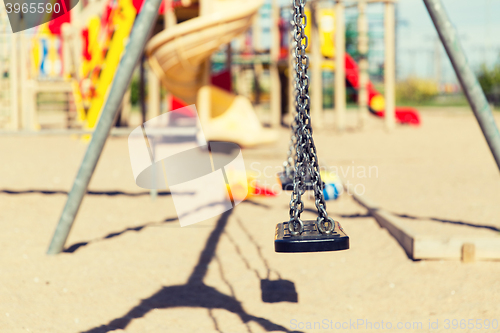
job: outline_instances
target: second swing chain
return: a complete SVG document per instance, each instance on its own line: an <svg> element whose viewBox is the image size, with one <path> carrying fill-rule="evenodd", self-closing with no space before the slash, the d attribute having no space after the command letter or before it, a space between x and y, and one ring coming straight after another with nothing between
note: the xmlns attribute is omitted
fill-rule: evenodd
<svg viewBox="0 0 500 333"><path fill-rule="evenodd" d="M292 28L295 45L294 73L295 75L295 106L297 111L295 119L295 158L296 158L294 179L293 180L293 190L290 203L290 219L288 224L289 230L292 235L300 235L304 230L304 222L299 218L304 209L304 205L302 198L306 190L306 174L310 175L315 197L315 204L318 211L318 217L316 221L316 225L319 232L323 234L329 234L333 232L334 228L334 222L332 218L328 216L323 193L323 184L321 180L318 159L316 149L312 135L311 119L310 114L309 79L307 72L309 65L309 58L306 53L309 40L305 33L305 28L307 24L307 17L305 13L306 0L293 0Z"/></svg>

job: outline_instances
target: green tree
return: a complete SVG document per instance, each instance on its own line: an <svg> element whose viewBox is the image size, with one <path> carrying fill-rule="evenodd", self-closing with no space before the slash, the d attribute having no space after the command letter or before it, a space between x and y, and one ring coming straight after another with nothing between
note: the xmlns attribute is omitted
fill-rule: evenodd
<svg viewBox="0 0 500 333"><path fill-rule="evenodd" d="M484 64L482 64L477 74L479 82L489 102L499 106L500 102L500 63L498 63L490 69Z"/></svg>

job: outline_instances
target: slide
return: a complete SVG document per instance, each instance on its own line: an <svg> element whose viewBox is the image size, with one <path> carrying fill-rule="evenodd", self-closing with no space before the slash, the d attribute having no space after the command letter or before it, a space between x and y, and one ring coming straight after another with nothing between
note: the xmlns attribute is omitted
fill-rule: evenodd
<svg viewBox="0 0 500 333"><path fill-rule="evenodd" d="M369 109L371 113L379 117L384 117L385 99L374 87L370 80L368 84L368 89ZM404 124L411 124L416 125L420 124L420 118L417 110L410 107L396 107L395 114L397 122ZM359 72L357 64L351 56L346 53L345 62L346 80L348 85L357 90L359 86Z"/></svg>
<svg viewBox="0 0 500 333"><path fill-rule="evenodd" d="M206 138L210 141L230 141L246 147L266 143L274 142L278 137L277 132L262 127L249 101L245 101L244 97L231 94L210 86L204 80L206 61L213 53L249 28L255 15L263 4L263 0L254 1L238 0L218 0L211 2L210 14L191 19L163 31L153 37L146 46L146 52L151 68L160 79L167 90L188 105L195 103Z"/></svg>

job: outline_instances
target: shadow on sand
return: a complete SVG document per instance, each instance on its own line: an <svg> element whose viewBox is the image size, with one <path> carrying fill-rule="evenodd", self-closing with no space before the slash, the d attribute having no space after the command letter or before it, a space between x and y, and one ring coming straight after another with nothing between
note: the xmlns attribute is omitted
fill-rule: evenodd
<svg viewBox="0 0 500 333"><path fill-rule="evenodd" d="M477 224L472 223L468 222L451 220L431 217L422 217L412 216L407 214L403 214L391 213L394 215L402 218L414 220L427 220L435 222L446 223L450 224L466 226L476 228L485 229L497 232L500 232L500 229L494 226Z"/></svg>
<svg viewBox="0 0 500 333"><path fill-rule="evenodd" d="M103 333L112 331L118 329L124 329L135 319L142 318L150 311L154 309L163 309L181 307L206 308L210 316L213 321L215 330L221 332L216 319L212 313L212 309L223 309L237 315L246 326L247 331L251 332L248 322L253 322L257 324L267 331L275 331L290 332L288 329L265 318L255 316L250 314L245 311L240 301L236 299L232 287L221 272L222 279L229 287L231 291L231 295L227 295L220 292L214 288L204 284L203 280L207 272L209 263L214 259L218 261L216 254L217 245L226 226L232 210L230 210L221 215L216 225L207 240L205 246L200 255L198 262L194 268L186 284L171 286L165 286L149 297L143 300L136 306L122 316L114 319L108 323L84 332L85 333Z"/></svg>
<svg viewBox="0 0 500 333"><path fill-rule="evenodd" d="M169 218L159 222L150 222L139 226L131 227L125 229L117 232L113 232L103 237L88 241L80 242L71 245L62 251L65 253L73 253L81 248L86 246L92 243L98 242L114 238L124 234L128 232L139 232L148 227L159 226L164 224L174 222L179 220L176 218Z"/></svg>
<svg viewBox="0 0 500 333"><path fill-rule="evenodd" d="M173 222L178 221L178 218L168 218L164 220L159 222L152 222L146 223L142 225L133 227L129 227L123 230L116 232L109 233L108 235L95 239L76 243L69 246L62 251L65 253L73 253L81 248L93 243L111 239L129 232L139 232L146 228L151 227L155 227L160 226L164 224ZM269 206L261 203L250 201L252 200L247 200L243 202L246 204L250 204L267 209Z"/></svg>
<svg viewBox="0 0 500 333"><path fill-rule="evenodd" d="M459 221L440 218L430 217L424 217L414 216L406 214L400 214L391 212L392 215L403 218L413 220L427 220L435 222L446 223L450 224L466 226L470 227L490 230L496 232L500 232L500 228L494 226L488 225L477 224L469 222ZM346 219L365 218L371 217L370 213L364 214L337 214L333 213L329 215L335 216ZM308 211L313 213L317 213L316 209L306 208L305 207L304 211Z"/></svg>
<svg viewBox="0 0 500 333"><path fill-rule="evenodd" d="M12 190L4 189L0 190L0 194L18 195L27 194L34 194L55 195L59 194L68 195L68 191L58 190ZM95 191L89 190L91 191L87 191L87 195L96 196L125 196L134 197L150 195L150 192L127 192L114 190L104 191ZM170 192L162 191L157 193L157 196L170 196L171 194Z"/></svg>

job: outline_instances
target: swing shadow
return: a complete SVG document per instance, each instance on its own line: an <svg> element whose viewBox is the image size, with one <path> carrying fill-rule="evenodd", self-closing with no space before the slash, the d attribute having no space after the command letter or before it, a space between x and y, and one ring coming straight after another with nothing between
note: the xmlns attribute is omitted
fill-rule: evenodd
<svg viewBox="0 0 500 333"><path fill-rule="evenodd" d="M402 218L413 220L427 220L435 222L445 223L449 224L458 225L476 228L490 230L496 232L500 232L500 228L494 226L488 225L474 224L474 223L462 221L445 219L433 217L422 217L405 214L402 214L391 212L392 215ZM362 218L373 217L369 213L363 214L358 213L356 214L340 214L330 213L330 215L349 219ZM317 211L313 209L309 208L305 208L304 211L312 212L313 213L317 213Z"/></svg>
<svg viewBox="0 0 500 333"><path fill-rule="evenodd" d="M165 286L149 297L143 300L124 315L98 327L93 328L81 333L104 333L119 329L125 329L132 321L143 317L149 312L154 309L164 309L180 307L206 308L214 323L215 330L221 332L217 320L213 315L212 310L217 309L223 309L239 316L241 321L245 324L248 332L251 332L248 322L254 322L262 327L265 331L274 331L291 332L286 328L271 321L265 318L255 316L250 314L245 311L240 301L236 299L232 287L221 273L222 280L228 285L232 295L230 296L222 293L212 287L205 285L203 280L207 273L209 263L214 259L218 260L215 254L218 243L222 234L223 234L232 210L229 210L221 215L215 227L208 238L204 248L200 254L198 261L191 274L186 284L170 286Z"/></svg>
<svg viewBox="0 0 500 333"><path fill-rule="evenodd" d="M422 217L414 216L406 214L390 213L392 214L399 217L407 219L416 220L429 220L434 222L438 222L456 225L468 226L469 227L484 229L490 230L496 232L500 232L500 228L494 226L488 225L475 224L473 223L461 221L445 219L438 218L432 217Z"/></svg>
<svg viewBox="0 0 500 333"><path fill-rule="evenodd" d="M294 282L282 279L278 271L274 271L278 278L277 280L270 280L271 271L272 271L266 259L262 254L262 250L259 244L253 237L238 217L236 219L239 226L255 248L260 259L266 268L266 278L261 277L257 269L253 269L236 242L226 230L224 233L234 247L236 252L245 265L248 270L254 272L256 276L260 281L261 293L261 298L263 302L268 303L287 302L298 303L298 294L296 290Z"/></svg>
<svg viewBox="0 0 500 333"><path fill-rule="evenodd" d="M164 220L157 222L152 222L146 223L140 226L130 227L117 232L110 233L103 237L88 241L79 242L71 245L67 248L62 251L65 253L73 253L81 248L93 243L111 239L119 236L124 234L128 232L139 232L148 227L160 226L164 224L174 222L178 220L177 218L168 218Z"/></svg>
<svg viewBox="0 0 500 333"><path fill-rule="evenodd" d="M121 235L131 231L139 232L148 227L160 226L160 225L171 222L178 221L179 217L175 218L169 218L159 222L151 222L138 226L134 227L130 227L120 231L111 233L103 237L89 241L85 241L76 243L63 250L62 252L67 253L73 253L82 247L86 246L92 243L110 239ZM215 202L197 208L191 211L180 216L182 218L188 215L203 209L210 207L216 206L225 203L223 202Z"/></svg>
<svg viewBox="0 0 500 333"><path fill-rule="evenodd" d="M68 195L68 191L58 190L40 190L36 189L28 190L14 190L4 189L0 190L0 194L18 195L29 194L33 194L56 195L60 194L64 195ZM136 197L150 195L150 192L127 192L115 190L103 191L95 191L89 190L85 195L98 196L121 196ZM165 191L159 191L156 196L170 196L172 193Z"/></svg>

